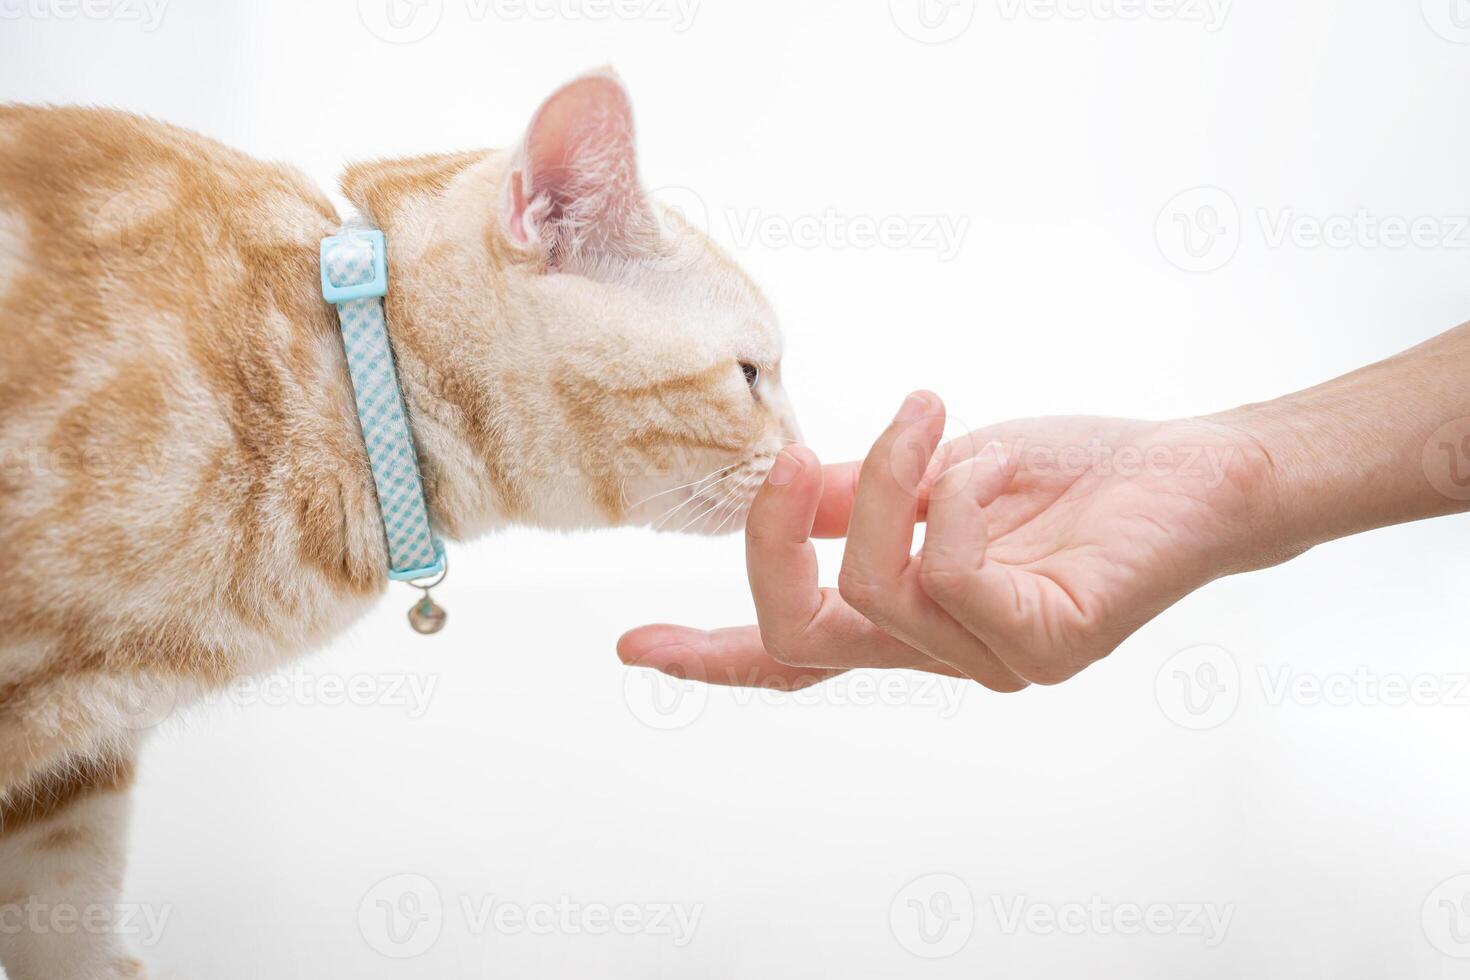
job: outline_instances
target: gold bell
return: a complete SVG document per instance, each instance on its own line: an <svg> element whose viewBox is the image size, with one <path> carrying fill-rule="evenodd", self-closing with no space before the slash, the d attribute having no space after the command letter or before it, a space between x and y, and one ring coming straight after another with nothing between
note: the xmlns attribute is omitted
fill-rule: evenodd
<svg viewBox="0 0 1470 980"><path fill-rule="evenodd" d="M447 617L445 610L433 600L428 590L425 590L421 599L412 606L408 613L408 620L412 628L418 633L427 635L437 633L444 627Z"/></svg>

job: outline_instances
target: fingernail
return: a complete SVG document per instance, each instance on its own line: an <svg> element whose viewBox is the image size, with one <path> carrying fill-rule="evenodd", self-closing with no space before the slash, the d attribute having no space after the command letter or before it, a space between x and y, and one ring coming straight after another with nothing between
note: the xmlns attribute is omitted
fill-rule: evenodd
<svg viewBox="0 0 1470 980"><path fill-rule="evenodd" d="M791 483L802 468L802 462L783 450L777 456L768 474L768 483L777 487L784 487Z"/></svg>
<svg viewBox="0 0 1470 980"><path fill-rule="evenodd" d="M928 399L923 395L917 392L908 396L899 411L895 419L896 422L908 422L915 421L923 417L928 412Z"/></svg>

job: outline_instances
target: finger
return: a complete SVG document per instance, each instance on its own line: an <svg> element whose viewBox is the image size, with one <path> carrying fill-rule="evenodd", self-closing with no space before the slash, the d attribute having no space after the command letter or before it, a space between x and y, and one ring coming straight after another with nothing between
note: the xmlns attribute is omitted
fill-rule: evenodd
<svg viewBox="0 0 1470 980"><path fill-rule="evenodd" d="M618 640L618 654L625 664L650 668L675 676L692 678L715 684L792 691L809 686L841 673L842 669L795 667L778 662L767 653L761 641L758 627L752 626L704 631L657 623L630 631Z"/></svg>
<svg viewBox="0 0 1470 980"><path fill-rule="evenodd" d="M810 537L822 491L822 472L815 455L803 446L783 448L752 505L746 524L747 570L764 646L775 659L788 665L835 668L866 667L904 667L953 674L955 669L938 663L889 636L846 604L834 591L818 589L818 563Z"/></svg>
<svg viewBox="0 0 1470 980"><path fill-rule="evenodd" d="M823 491L812 533L816 538L834 538L847 536L862 462L845 462L825 465ZM916 521L923 522L926 518L927 506L931 486L944 470L959 460L974 454L976 437L973 432L941 444L935 452L928 468L916 491L917 503Z"/></svg>
<svg viewBox="0 0 1470 980"><path fill-rule="evenodd" d="M843 579L855 579L872 588L888 587L909 563L919 489L944 427L944 409L938 397L928 392L915 392L908 397L895 418L874 444L862 465L848 533L849 543L845 551L842 572Z"/></svg>
<svg viewBox="0 0 1470 980"><path fill-rule="evenodd" d="M949 469L937 483L930 505L929 526L921 556L920 580L926 594L958 622L985 642L1005 661L1016 624L1015 587L1011 571L987 558L989 535L985 509L1001 495L1014 473L1014 465L998 447L988 447L984 452Z"/></svg>
<svg viewBox="0 0 1470 980"><path fill-rule="evenodd" d="M767 688L777 690L798 690L838 675L853 667L890 668L893 664L853 664L848 667L795 666L777 661L764 648L758 627L725 628L708 632L664 624L654 624L629 631L618 642L619 657L628 665L655 669L673 676L696 679L718 685ZM940 665L933 673L969 679L962 671Z"/></svg>
<svg viewBox="0 0 1470 980"><path fill-rule="evenodd" d="M748 574L762 629L781 636L799 634L816 616L822 602L817 588L818 566L815 551L809 540L822 489L822 472L816 457L808 448L794 444L780 451L751 507L746 524L746 553Z"/></svg>
<svg viewBox="0 0 1470 980"><path fill-rule="evenodd" d="M848 541L839 582L841 598L861 616L921 656L961 671L990 689L1011 693L1027 686L982 643L923 593L910 557L920 489L933 479L937 448L944 424L943 404L930 392L917 392L910 396L863 462L852 507ZM938 669L919 660L920 669Z"/></svg>
<svg viewBox="0 0 1470 980"><path fill-rule="evenodd" d="M857 461L826 465L823 470L823 489L812 531L813 537L824 538L844 537L847 533L853 501L856 491L860 466Z"/></svg>

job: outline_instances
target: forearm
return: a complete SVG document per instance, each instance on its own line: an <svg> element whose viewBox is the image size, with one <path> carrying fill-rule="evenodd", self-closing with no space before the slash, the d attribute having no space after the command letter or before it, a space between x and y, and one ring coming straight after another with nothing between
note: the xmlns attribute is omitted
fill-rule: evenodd
<svg viewBox="0 0 1470 980"><path fill-rule="evenodd" d="M1383 526L1470 510L1470 324L1463 325L1391 358L1298 393L1225 412L1210 418L1245 433L1270 457L1269 477L1257 494L1261 510L1260 566L1273 564L1325 541Z"/></svg>

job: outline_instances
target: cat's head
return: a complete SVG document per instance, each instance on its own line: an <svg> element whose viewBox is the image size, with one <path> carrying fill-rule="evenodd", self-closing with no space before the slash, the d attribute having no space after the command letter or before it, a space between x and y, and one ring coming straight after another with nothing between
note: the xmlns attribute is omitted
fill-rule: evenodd
<svg viewBox="0 0 1470 980"><path fill-rule="evenodd" d="M647 194L638 176L630 99L616 75L594 71L559 88L536 111L520 144L512 150L363 165L348 170L343 189L389 237L389 317L433 506L449 533L471 533L504 520L557 527L634 523L703 533L735 529L779 448L799 435L782 383L781 342L774 313L756 285L698 228Z"/></svg>

